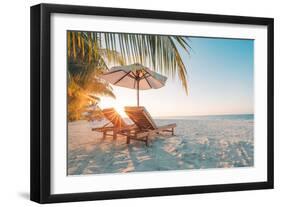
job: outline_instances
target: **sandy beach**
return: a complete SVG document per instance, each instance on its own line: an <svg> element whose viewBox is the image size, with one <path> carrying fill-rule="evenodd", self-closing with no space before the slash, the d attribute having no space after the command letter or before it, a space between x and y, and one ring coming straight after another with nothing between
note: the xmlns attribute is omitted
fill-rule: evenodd
<svg viewBox="0 0 281 207"><path fill-rule="evenodd" d="M120 136L114 141L111 136L103 139L101 133L91 131L92 127L102 124L102 123L82 121L69 122L68 129L68 175L98 174L103 173L113 173L136 172L167 170L179 170L196 169L219 168L244 167L249 167L254 165L253 154L254 149L253 130L253 120L233 119L198 119L156 119L156 124L161 125L171 123L176 123L177 125L174 136L166 135L155 137L147 148L143 142L133 141L127 146L125 137Z"/></svg>

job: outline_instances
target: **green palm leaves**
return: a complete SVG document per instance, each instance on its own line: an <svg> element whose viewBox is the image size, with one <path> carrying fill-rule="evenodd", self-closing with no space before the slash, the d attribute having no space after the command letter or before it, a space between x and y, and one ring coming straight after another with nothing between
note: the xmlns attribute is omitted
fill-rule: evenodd
<svg viewBox="0 0 281 207"><path fill-rule="evenodd" d="M126 64L140 63L149 67L162 74L174 77L176 75L178 75L180 82L181 80L182 85L186 92L188 92L187 71L179 52L179 47L188 53L189 47L186 37L179 37L156 35L130 34L121 34L105 33L101 33L100 36L104 38L104 46L108 49L114 51L120 51L121 56L124 60Z"/></svg>
<svg viewBox="0 0 281 207"><path fill-rule="evenodd" d="M72 42L68 40L68 55L76 59L76 53L81 61L85 62L85 52L88 58L88 63L91 63L97 56L101 56L109 64L117 64L122 65L127 64L140 63L149 67L162 74L173 77L177 75L185 91L188 92L187 70L179 51L189 52L190 48L187 37L176 36L158 35L135 34L115 33L87 32L68 32L72 39ZM76 37L77 41L73 41Z"/></svg>
<svg viewBox="0 0 281 207"><path fill-rule="evenodd" d="M68 31L67 36L68 75L69 79L69 83L73 82L76 86L80 88L83 94L92 95L96 97L105 95L113 97L112 88L106 83L99 79L99 75L107 70L111 66L139 63L147 66L153 70L167 76L172 77L178 76L184 90L188 94L188 87L187 70L181 55L182 52L189 52L190 47L186 37L160 35L134 34L115 33Z"/></svg>

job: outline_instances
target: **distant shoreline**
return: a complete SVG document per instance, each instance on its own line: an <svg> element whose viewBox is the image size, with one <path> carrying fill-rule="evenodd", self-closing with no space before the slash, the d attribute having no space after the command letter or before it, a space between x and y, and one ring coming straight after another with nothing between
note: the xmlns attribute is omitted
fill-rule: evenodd
<svg viewBox="0 0 281 207"><path fill-rule="evenodd" d="M197 115L179 116L153 116L153 118L158 119L191 119L195 118L206 119L213 119L217 118L218 119L248 119L246 120L254 119L254 114L223 114L219 115Z"/></svg>

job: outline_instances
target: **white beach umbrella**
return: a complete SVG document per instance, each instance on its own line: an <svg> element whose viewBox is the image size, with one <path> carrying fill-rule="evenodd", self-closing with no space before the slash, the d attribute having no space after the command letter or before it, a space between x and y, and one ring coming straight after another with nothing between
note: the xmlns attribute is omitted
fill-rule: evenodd
<svg viewBox="0 0 281 207"><path fill-rule="evenodd" d="M164 86L167 79L168 78L164 76L149 69L149 68L137 63L129 65L112 67L108 72L107 72L101 76L101 77L109 82L114 85L129 88L138 90L137 91L137 104L139 107L139 90L157 89L162 87Z"/></svg>

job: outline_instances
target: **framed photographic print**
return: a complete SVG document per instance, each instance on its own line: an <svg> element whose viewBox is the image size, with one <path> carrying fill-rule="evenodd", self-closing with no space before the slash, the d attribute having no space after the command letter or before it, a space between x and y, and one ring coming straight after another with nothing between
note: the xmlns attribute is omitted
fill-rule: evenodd
<svg viewBox="0 0 281 207"><path fill-rule="evenodd" d="M111 199L231 191L273 188L273 19L269 18L234 16L109 8L45 4L31 6L31 200L42 203Z"/></svg>

